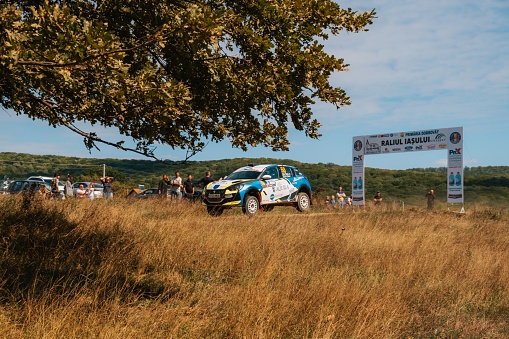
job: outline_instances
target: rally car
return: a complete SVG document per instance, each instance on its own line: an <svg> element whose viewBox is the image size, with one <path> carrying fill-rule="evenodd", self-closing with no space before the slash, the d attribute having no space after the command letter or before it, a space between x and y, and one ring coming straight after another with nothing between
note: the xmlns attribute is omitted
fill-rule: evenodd
<svg viewBox="0 0 509 339"><path fill-rule="evenodd" d="M311 206L311 186L307 178L294 166L270 164L268 165L250 165L240 168L221 180L209 183L203 190L202 203L207 206L207 210L210 215L217 216L221 215L224 209L235 207L241 207L244 213L249 216L255 215L259 210L270 211L276 206L290 205L295 207L301 212L305 211Z"/></svg>

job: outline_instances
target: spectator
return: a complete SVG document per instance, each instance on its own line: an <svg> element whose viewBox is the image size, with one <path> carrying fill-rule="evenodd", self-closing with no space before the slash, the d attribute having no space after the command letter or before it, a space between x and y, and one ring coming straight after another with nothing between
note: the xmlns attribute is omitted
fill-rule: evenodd
<svg viewBox="0 0 509 339"><path fill-rule="evenodd" d="M374 203L376 207L379 207L381 205L382 199L380 192L381 191L377 191L376 195L374 197Z"/></svg>
<svg viewBox="0 0 509 339"><path fill-rule="evenodd" d="M60 174L57 172L55 172L51 184L51 197L54 198L61 199L62 197L59 188L59 184Z"/></svg>
<svg viewBox="0 0 509 339"><path fill-rule="evenodd" d="M184 183L183 186L184 193L184 197L190 200L194 199L193 198L194 192L194 184L192 180L192 175L190 174L188 174L187 179Z"/></svg>
<svg viewBox="0 0 509 339"><path fill-rule="evenodd" d="M346 204L349 206L351 206L353 201L353 195L351 192L350 196L346 199Z"/></svg>
<svg viewBox="0 0 509 339"><path fill-rule="evenodd" d="M346 193L344 193L343 188L340 186L339 186L336 194L338 198L338 203L339 207L343 207L345 198L346 198Z"/></svg>
<svg viewBox="0 0 509 339"><path fill-rule="evenodd" d="M50 193L51 192L47 190L46 185L47 184L42 183L41 185L40 183L40 187L38 192L40 196L44 199L47 199Z"/></svg>
<svg viewBox="0 0 509 339"><path fill-rule="evenodd" d="M94 187L94 183L91 182L89 185L89 187L86 191L86 193L88 197L90 200L94 200L95 196L94 193L95 189Z"/></svg>
<svg viewBox="0 0 509 339"><path fill-rule="evenodd" d="M331 195L329 202L331 207L336 208L337 206L336 202L335 197L334 195Z"/></svg>
<svg viewBox="0 0 509 339"><path fill-rule="evenodd" d="M84 188L84 185L82 184L81 183L76 191L76 197L79 198L86 198L87 196L87 192Z"/></svg>
<svg viewBox="0 0 509 339"><path fill-rule="evenodd" d="M168 195L168 192L169 180L167 175L163 175L162 179L161 180L158 185L158 192L159 196L163 199L166 199Z"/></svg>
<svg viewBox="0 0 509 339"><path fill-rule="evenodd" d="M113 178L111 177L105 177L100 179L103 185L103 194L104 194L106 199L109 200L113 198L113 188L112 184Z"/></svg>
<svg viewBox="0 0 509 339"><path fill-rule="evenodd" d="M214 181L213 177L212 179L211 177L211 173L210 171L206 171L205 176L198 181L198 185L200 188L204 188L210 183Z"/></svg>
<svg viewBox="0 0 509 339"><path fill-rule="evenodd" d="M178 170L172 178L170 183L171 185L171 195L172 199L178 198L179 200L181 197L182 179Z"/></svg>
<svg viewBox="0 0 509 339"><path fill-rule="evenodd" d="M67 174L67 179L65 185L65 195L69 197L75 196L74 195L73 188L73 178L71 174Z"/></svg>
<svg viewBox="0 0 509 339"><path fill-rule="evenodd" d="M432 189L430 189L426 195L427 197L427 206L428 210L432 210L434 209L434 205L435 199L434 190Z"/></svg>

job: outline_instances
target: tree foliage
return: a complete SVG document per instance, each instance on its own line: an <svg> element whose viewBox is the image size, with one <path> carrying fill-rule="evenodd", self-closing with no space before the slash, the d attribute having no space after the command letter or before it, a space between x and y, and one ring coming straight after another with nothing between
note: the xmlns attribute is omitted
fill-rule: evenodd
<svg viewBox="0 0 509 339"><path fill-rule="evenodd" d="M209 141L229 140L233 146L246 150L248 146L264 145L275 150L288 150L288 124L312 138L318 138L320 123L313 118L312 105L317 99L339 107L351 103L343 89L330 85L329 78L333 72L346 70L347 63L324 50L323 41L343 31L354 32L365 30L375 16L375 11L361 13L342 8L331 0L275 0L271 1L237 0L142 0L80 0L8 1L0 3L0 105L35 119L45 120L52 126L65 126L82 135L89 150L101 142L154 157L153 145L164 144L197 152ZM136 147L130 150L122 141L108 141L95 133L80 130L75 124L81 120L115 129L136 141Z"/></svg>

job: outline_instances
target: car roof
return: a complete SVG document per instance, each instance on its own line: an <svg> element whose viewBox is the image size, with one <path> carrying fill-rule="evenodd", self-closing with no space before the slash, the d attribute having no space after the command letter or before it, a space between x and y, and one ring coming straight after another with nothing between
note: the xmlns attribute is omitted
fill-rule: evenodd
<svg viewBox="0 0 509 339"><path fill-rule="evenodd" d="M268 167L276 166L278 167L282 166L295 168L294 167L294 166L278 164L258 164L256 165L250 165L242 167L234 171L234 172L247 171L252 171L261 172L267 168Z"/></svg>

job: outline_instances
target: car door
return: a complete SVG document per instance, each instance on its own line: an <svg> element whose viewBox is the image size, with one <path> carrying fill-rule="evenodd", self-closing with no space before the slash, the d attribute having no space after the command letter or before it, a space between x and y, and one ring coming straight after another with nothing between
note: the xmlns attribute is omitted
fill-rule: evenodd
<svg viewBox="0 0 509 339"><path fill-rule="evenodd" d="M267 167L261 177L268 175L272 178L268 179L261 179L262 189L261 195L262 199L262 204L267 204L276 203L278 198L278 194L277 187L280 176L279 173L279 169L275 166Z"/></svg>
<svg viewBox="0 0 509 339"><path fill-rule="evenodd" d="M278 199L283 202L293 201L296 195L297 189L293 184L294 172L292 167L288 166L279 166L279 170L281 174L281 177L278 184Z"/></svg>
<svg viewBox="0 0 509 339"><path fill-rule="evenodd" d="M263 175L270 175L271 179L264 180L262 186L263 187L262 194L262 204L267 204L283 202L287 201L290 196L292 192L296 190L287 178L288 175L291 175L291 172L288 172L286 166L274 166L266 169Z"/></svg>

